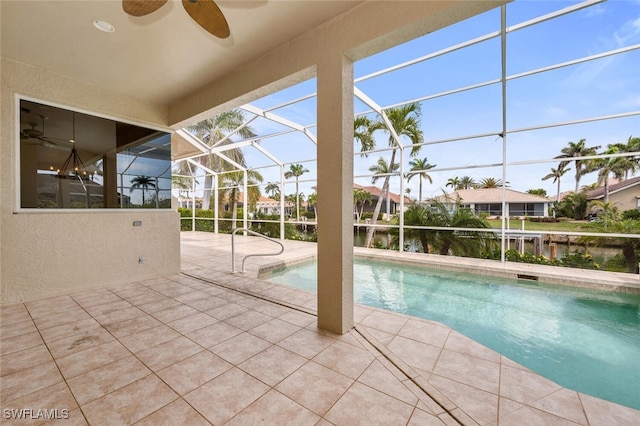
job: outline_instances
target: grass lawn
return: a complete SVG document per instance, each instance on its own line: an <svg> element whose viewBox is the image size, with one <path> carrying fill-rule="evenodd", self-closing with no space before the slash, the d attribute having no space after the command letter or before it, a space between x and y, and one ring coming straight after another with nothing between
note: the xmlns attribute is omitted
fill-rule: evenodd
<svg viewBox="0 0 640 426"><path fill-rule="evenodd" d="M525 219L525 224L524 229L530 231L537 231L541 232L550 231L584 231L581 227L589 222L585 221L564 220L562 218L560 222L532 222ZM521 229L522 225L522 220L510 220L510 229ZM492 228L501 228L501 220L497 219L487 220Z"/></svg>

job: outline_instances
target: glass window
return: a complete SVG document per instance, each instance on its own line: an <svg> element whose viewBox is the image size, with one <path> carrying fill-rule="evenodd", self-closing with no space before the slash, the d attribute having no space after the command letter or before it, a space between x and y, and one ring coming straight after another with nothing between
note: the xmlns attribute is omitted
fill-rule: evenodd
<svg viewBox="0 0 640 426"><path fill-rule="evenodd" d="M106 208L171 208L171 137L169 133L25 100L20 100L20 168L21 208L77 209Z"/></svg>
<svg viewBox="0 0 640 426"><path fill-rule="evenodd" d="M502 215L502 204L498 203L480 203L475 206L476 213L486 213L490 216L498 216Z"/></svg>
<svg viewBox="0 0 640 426"><path fill-rule="evenodd" d="M509 206L510 216L544 216L544 203L511 203Z"/></svg>

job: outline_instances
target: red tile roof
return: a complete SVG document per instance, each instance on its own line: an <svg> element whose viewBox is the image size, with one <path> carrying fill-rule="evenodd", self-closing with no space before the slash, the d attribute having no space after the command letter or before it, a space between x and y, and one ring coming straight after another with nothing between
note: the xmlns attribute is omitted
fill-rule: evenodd
<svg viewBox="0 0 640 426"><path fill-rule="evenodd" d="M378 197L382 196L382 189L375 186L363 186L354 183L354 189L362 189L368 192L373 196ZM389 192L389 197L392 202L399 204L400 202L400 196L390 191ZM404 197L405 203L409 203L411 202L410 198Z"/></svg>

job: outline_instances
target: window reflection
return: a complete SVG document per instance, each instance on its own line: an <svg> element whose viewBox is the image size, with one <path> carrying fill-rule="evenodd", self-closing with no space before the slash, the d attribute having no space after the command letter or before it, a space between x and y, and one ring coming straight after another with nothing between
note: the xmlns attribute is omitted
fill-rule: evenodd
<svg viewBox="0 0 640 426"><path fill-rule="evenodd" d="M22 208L63 208L67 209L108 208L171 208L171 139L168 133L76 112L30 101L20 100L20 183Z"/></svg>

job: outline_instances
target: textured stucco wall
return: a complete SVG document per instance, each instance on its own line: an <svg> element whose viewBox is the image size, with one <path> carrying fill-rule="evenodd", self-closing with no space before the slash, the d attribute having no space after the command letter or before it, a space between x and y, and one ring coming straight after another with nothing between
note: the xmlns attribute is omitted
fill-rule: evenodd
<svg viewBox="0 0 640 426"><path fill-rule="evenodd" d="M613 193L609 193L609 202L614 203L617 208L621 211L637 209L637 197L640 196L640 185L637 185L630 188Z"/></svg>
<svg viewBox="0 0 640 426"><path fill-rule="evenodd" d="M80 291L111 284L130 282L178 272L180 263L179 218L176 211L145 211L141 210L62 212L17 212L16 199L16 161L17 143L15 98L17 94L105 116L159 128L166 127L167 107L146 103L50 72L2 58L0 71L1 79L0 102L0 243L0 301L2 305ZM142 220L142 227L133 227L133 220ZM138 264L139 257L144 257L144 263Z"/></svg>

